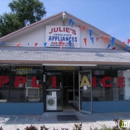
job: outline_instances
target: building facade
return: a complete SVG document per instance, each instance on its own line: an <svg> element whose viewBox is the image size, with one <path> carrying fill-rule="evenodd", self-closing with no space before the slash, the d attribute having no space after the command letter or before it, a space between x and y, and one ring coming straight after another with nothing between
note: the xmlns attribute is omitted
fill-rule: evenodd
<svg viewBox="0 0 130 130"><path fill-rule="evenodd" d="M125 51L126 46L122 42L106 33L81 20L66 12L62 12L55 15L30 25L5 36L0 38L0 88L0 106L1 110L0 113L5 115L10 114L42 114L45 112L50 112L55 111L59 112L64 111L80 111L86 113L96 113L119 112L128 112L130 109L130 53Z"/></svg>

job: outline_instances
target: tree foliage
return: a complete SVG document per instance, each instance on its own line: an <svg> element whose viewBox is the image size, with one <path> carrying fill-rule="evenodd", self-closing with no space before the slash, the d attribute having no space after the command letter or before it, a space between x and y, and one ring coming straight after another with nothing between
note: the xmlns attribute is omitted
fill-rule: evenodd
<svg viewBox="0 0 130 130"><path fill-rule="evenodd" d="M43 3L38 0L13 0L13 1L9 3L9 6L11 10L11 13L6 13L0 16L0 37L6 35L23 27L38 21L42 19L45 16L46 12L45 8Z"/></svg>

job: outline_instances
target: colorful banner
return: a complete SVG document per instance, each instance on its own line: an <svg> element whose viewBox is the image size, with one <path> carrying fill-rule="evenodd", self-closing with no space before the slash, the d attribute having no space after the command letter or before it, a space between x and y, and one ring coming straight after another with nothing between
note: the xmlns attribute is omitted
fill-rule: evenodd
<svg viewBox="0 0 130 130"><path fill-rule="evenodd" d="M94 38L92 36L90 39L94 45Z"/></svg>
<svg viewBox="0 0 130 130"><path fill-rule="evenodd" d="M87 47L87 38L84 38L84 43Z"/></svg>
<svg viewBox="0 0 130 130"><path fill-rule="evenodd" d="M45 46L50 47L60 47L60 46L59 42L62 41L63 45L62 43L62 47L70 47L70 44L69 46L68 41L70 41L75 44L74 45L73 47L78 48L80 47L80 29L77 27L75 27L71 28L73 27L63 26L46 26L46 39L45 39L47 43L47 45Z"/></svg>
<svg viewBox="0 0 130 130"><path fill-rule="evenodd" d="M92 32L93 32L91 29L89 33L90 37L92 36Z"/></svg>
<svg viewBox="0 0 130 130"><path fill-rule="evenodd" d="M37 47L38 43L35 43L35 47Z"/></svg>
<svg viewBox="0 0 130 130"><path fill-rule="evenodd" d="M100 38L96 37L96 41L100 40L98 39Z"/></svg>
<svg viewBox="0 0 130 130"><path fill-rule="evenodd" d="M60 49L62 49L62 41L58 43L60 44Z"/></svg>
<svg viewBox="0 0 130 130"><path fill-rule="evenodd" d="M114 43L115 39L116 38L112 37L111 42L111 46L114 46Z"/></svg>
<svg viewBox="0 0 130 130"><path fill-rule="evenodd" d="M82 29L83 32L86 28L86 26L83 26Z"/></svg>
<svg viewBox="0 0 130 130"><path fill-rule="evenodd" d="M5 44L5 42L0 42L0 44Z"/></svg>
<svg viewBox="0 0 130 130"><path fill-rule="evenodd" d="M74 21L71 19L69 19L69 25Z"/></svg>
<svg viewBox="0 0 130 130"><path fill-rule="evenodd" d="M130 43L130 39L128 39L128 45Z"/></svg>
<svg viewBox="0 0 130 130"><path fill-rule="evenodd" d="M18 47L22 45L22 43L20 43L16 45Z"/></svg>
<svg viewBox="0 0 130 130"><path fill-rule="evenodd" d="M44 47L46 47L47 43L45 41L44 43Z"/></svg>

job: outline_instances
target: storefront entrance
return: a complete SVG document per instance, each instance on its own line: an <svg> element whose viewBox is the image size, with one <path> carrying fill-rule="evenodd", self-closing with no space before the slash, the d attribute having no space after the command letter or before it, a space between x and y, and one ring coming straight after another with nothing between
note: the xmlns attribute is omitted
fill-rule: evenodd
<svg viewBox="0 0 130 130"><path fill-rule="evenodd" d="M46 93L45 91L46 95L45 104L46 104L45 109L47 111L62 111L63 109L63 90L62 77L62 73L60 72L46 72Z"/></svg>
<svg viewBox="0 0 130 130"><path fill-rule="evenodd" d="M80 71L79 74L79 109L81 112L88 113L92 113L92 88L91 83L92 85L91 81L92 83L92 76L91 71L87 70L88 71Z"/></svg>
<svg viewBox="0 0 130 130"><path fill-rule="evenodd" d="M79 101L78 96L79 98L78 89L78 73L76 73L72 71L68 72L54 71L47 71L46 74L46 80L45 99L45 108L44 106L45 111L49 112L50 111L75 111L79 110Z"/></svg>

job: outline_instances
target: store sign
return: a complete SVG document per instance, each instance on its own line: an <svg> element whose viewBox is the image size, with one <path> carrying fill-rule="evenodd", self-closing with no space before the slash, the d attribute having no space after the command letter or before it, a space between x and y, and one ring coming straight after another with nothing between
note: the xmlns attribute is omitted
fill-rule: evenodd
<svg viewBox="0 0 130 130"><path fill-rule="evenodd" d="M50 47L60 47L60 43L62 40L62 46L65 47L70 47L69 42L70 40L72 44L73 45L71 46L76 48L80 47L80 29L78 27L62 26L46 26L46 39L47 45L45 46Z"/></svg>
<svg viewBox="0 0 130 130"><path fill-rule="evenodd" d="M75 70L75 67L73 66L56 66L55 69L58 70Z"/></svg>
<svg viewBox="0 0 130 130"><path fill-rule="evenodd" d="M25 75L28 74L31 70L32 72L32 68L30 67L17 67L16 70L16 74L23 75Z"/></svg>
<svg viewBox="0 0 130 130"><path fill-rule="evenodd" d="M26 77L22 76L15 76L15 80L14 83L16 88L20 88L18 87L22 84L25 84L27 81ZM9 80L10 80L8 76L0 76L0 87L3 87L1 86L9 82ZM36 81L37 80L35 76L33 76L32 79L32 87L35 87L40 88L40 84L39 86Z"/></svg>

